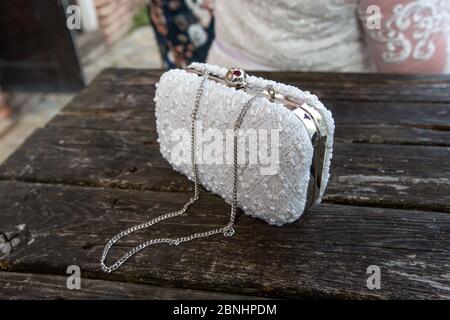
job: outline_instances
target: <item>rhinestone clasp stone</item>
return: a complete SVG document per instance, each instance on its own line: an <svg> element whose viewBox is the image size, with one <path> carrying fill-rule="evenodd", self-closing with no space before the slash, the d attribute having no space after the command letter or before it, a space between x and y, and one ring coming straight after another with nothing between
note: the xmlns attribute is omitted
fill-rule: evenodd
<svg viewBox="0 0 450 320"><path fill-rule="evenodd" d="M232 68L228 70L226 74L225 79L226 82L229 87L233 87L237 89L241 89L245 87L246 85L246 81L247 75L245 71L241 69L236 68Z"/></svg>

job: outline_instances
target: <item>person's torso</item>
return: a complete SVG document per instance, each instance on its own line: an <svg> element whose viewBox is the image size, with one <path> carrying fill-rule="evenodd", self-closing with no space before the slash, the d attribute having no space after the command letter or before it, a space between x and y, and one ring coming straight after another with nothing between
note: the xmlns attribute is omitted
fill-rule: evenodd
<svg viewBox="0 0 450 320"><path fill-rule="evenodd" d="M239 61L243 64L258 66L267 69L300 70L309 70L362 71L366 70L367 62L363 50L362 37L357 12L358 0L278 0L274 1L262 0L216 0L214 7L215 12L216 42L214 50L222 51L220 55L227 55L230 59Z"/></svg>

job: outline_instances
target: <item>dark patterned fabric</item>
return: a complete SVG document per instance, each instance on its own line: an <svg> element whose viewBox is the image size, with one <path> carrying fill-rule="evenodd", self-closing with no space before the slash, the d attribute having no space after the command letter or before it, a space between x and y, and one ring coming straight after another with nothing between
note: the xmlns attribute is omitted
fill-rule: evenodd
<svg viewBox="0 0 450 320"><path fill-rule="evenodd" d="M208 51L214 37L214 28L212 0L149 0L149 7L152 26L154 27L165 67L169 68L184 67L193 62L205 62L207 57Z"/></svg>

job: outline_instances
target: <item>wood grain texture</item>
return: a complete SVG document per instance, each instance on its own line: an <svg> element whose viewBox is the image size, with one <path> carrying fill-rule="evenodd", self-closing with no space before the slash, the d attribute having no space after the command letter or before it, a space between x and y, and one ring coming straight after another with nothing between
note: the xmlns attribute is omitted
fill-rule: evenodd
<svg viewBox="0 0 450 320"><path fill-rule="evenodd" d="M399 75L342 73L342 74L323 72L319 73L297 72L256 72L248 71L248 73L299 87L303 89L312 91L323 98L329 98L341 100L415 102L450 102L450 76L446 75L435 76L423 75ZM106 69L96 80L95 85L111 86L112 84L120 86L140 85L148 88L156 83L162 71L153 70L113 69Z"/></svg>
<svg viewBox="0 0 450 320"><path fill-rule="evenodd" d="M90 279L81 278L81 288L69 290L67 287L67 276L59 276L38 274L20 273L0 272L0 299L4 300L59 299L95 299L108 300L125 299L146 300L155 299L159 300L190 299L232 299L237 300L250 299L257 299L259 298L213 292L198 291L186 289L169 288L147 285L140 285L121 282Z"/></svg>
<svg viewBox="0 0 450 320"><path fill-rule="evenodd" d="M432 104L414 103L406 104L370 103L330 100L325 102L334 115L337 128L336 133L336 140L350 141L357 139L366 143L381 143L431 145L448 145L450 134L450 104ZM111 101L107 103L107 107L94 102L90 103L83 99L79 102L75 100L71 103L49 123L49 126L58 127L87 129L147 132L151 133L155 131L154 104L151 100L153 95L145 93L144 98L138 93L132 97L121 95L115 99L112 92L110 96ZM94 101L99 99L96 97L91 97ZM132 89L125 89L129 92L133 92Z"/></svg>
<svg viewBox="0 0 450 320"><path fill-rule="evenodd" d="M424 212L336 205L322 205L305 214L301 221L279 228L244 215L239 215L235 236L229 239L219 236L187 243L177 247L162 245L152 247L137 255L111 276L100 271L98 262L103 246L110 237L126 227L181 207L190 194L167 192L156 192L13 182L0 182L0 194L8 193L8 197L2 199L3 232L15 230L17 225L26 225L20 236L22 240L13 253L0 259L2 270L12 272L34 272L64 275L68 265L75 264L80 266L84 277L156 285L271 297L393 298L450 298L450 282L447 276L450 256L450 221L446 213ZM166 235L182 235L223 225L227 222L228 206L218 197L206 194L190 213L124 239L111 253L111 259L116 259L126 250L146 239ZM371 291L366 288L367 266L379 265L383 273L383 290Z"/></svg>
<svg viewBox="0 0 450 320"><path fill-rule="evenodd" d="M0 166L0 232L17 235L13 252L0 258L0 284L8 283L10 292L0 287L0 297L10 294L15 297L74 298L130 297L181 298L187 295L195 298L260 297L283 298L351 298L450 299L450 161L450 76L401 76L320 73L257 73L262 76L315 91L333 112L337 126L331 179L322 205L311 209L297 222L278 228L244 215L239 215L234 238L216 237L189 242L177 247L161 245L145 250L112 275L99 271L98 261L104 245L111 236L129 226L180 208L189 197L193 187L185 177L175 172L160 155L156 137L153 96L155 91L154 85L161 74L159 70L123 70L107 69L93 83L79 94L45 127L36 131L16 153ZM112 259L144 240L165 235L182 235L224 225L227 221L229 208L219 197L205 193L189 213L123 240L112 254ZM70 263L81 267L87 290L78 297L59 285ZM366 287L367 269L371 265L381 266L383 289L371 291ZM110 294L115 288L124 294Z"/></svg>
<svg viewBox="0 0 450 320"><path fill-rule="evenodd" d="M175 172L160 154L155 133L142 134L138 132L77 129L49 127L38 131L9 159L0 167L0 179L12 179L29 181L126 188L161 191L179 191L192 190L192 184L182 175ZM407 208L450 212L450 148L423 146L336 143L332 165L332 175L324 200L343 204L379 206L399 208Z"/></svg>
<svg viewBox="0 0 450 320"><path fill-rule="evenodd" d="M397 101L391 96L386 97L378 96L368 101L355 98L349 99L337 99L336 95L345 87L350 86L350 92L354 93L354 87L362 87L367 81L364 74L358 78L349 76L348 80L341 82L334 92L328 95L324 94L317 88L311 88L324 102L334 115L337 127L336 140L350 141L357 139L366 143L382 143L405 144L448 145L450 128L450 100L438 102L429 100L419 101L409 100L401 102ZM153 98L155 89L154 85L161 72L156 71L126 70L116 71L109 70L103 73L85 90L76 97L49 125L57 127L154 132L154 107ZM420 84L432 91L443 85L447 91L448 81L444 80L433 85L438 80L425 80ZM292 74L291 80L301 87L305 75ZM386 78L382 83L390 89L398 82ZM377 81L365 85L370 91L381 80L376 76ZM275 78L285 75L284 73L272 73L266 75ZM336 84L337 79L332 78L326 82ZM421 96L426 95L424 90L416 90ZM402 82L404 87L416 81ZM317 82L313 81L306 82L313 86ZM339 130L339 128L348 128L348 130ZM405 93L408 98L412 95ZM299 79L295 80L296 75Z"/></svg>

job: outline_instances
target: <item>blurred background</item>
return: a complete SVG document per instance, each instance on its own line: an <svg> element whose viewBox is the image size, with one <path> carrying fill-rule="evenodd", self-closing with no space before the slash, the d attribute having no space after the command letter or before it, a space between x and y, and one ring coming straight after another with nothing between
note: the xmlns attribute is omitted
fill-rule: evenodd
<svg viewBox="0 0 450 320"><path fill-rule="evenodd" d="M36 128L42 126L68 102L74 95L85 86L103 69L108 67L141 68L163 68L162 59L149 18L149 4L144 0L85 0L75 1L53 0L23 0L7 1L1 0L0 5L0 38L1 42L0 57L0 76L2 90L0 94L0 162L4 161ZM77 5L81 12L70 11L72 5ZM77 19L77 13L81 14L78 21L66 20L72 16ZM67 27L71 21L75 24L73 30ZM82 23L79 29L77 23Z"/></svg>
<svg viewBox="0 0 450 320"><path fill-rule="evenodd" d="M449 58L448 0L276 0L272 1L258 0L19 0L10 1L0 0L0 164L37 128L44 125L78 92L88 85L97 74L107 67L162 69L187 66L192 61L209 62L231 67L241 67L253 70L280 70L346 72L443 73L448 73Z"/></svg>

